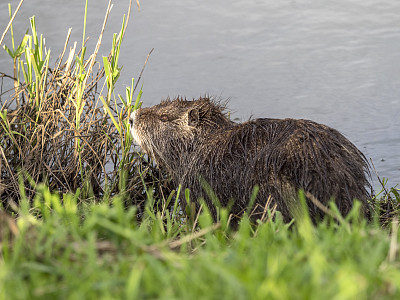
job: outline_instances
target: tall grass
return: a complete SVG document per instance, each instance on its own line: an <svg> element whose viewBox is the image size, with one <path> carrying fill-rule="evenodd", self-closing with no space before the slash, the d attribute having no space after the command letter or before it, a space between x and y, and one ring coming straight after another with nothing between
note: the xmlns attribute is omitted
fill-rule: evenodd
<svg viewBox="0 0 400 300"><path fill-rule="evenodd" d="M102 63L97 65L97 56L112 5L110 0L96 47L89 56L85 43L86 39L87 0L86 0L81 49L77 47L77 41L67 52L71 28L68 32L63 51L56 61L54 68L50 68L51 52L44 42L43 35L38 32L34 16L30 20L30 28L18 44L14 35L11 21L11 47L3 45L13 62L15 76L11 76L15 88L13 96L1 102L0 121L1 171L0 198L3 206L8 207L10 203L20 201L19 174L28 174L34 182L46 182L51 191L63 193L80 190L79 200L96 201L104 197L124 192L129 194L128 202L139 205L143 208L146 193L143 182L150 187L160 181L164 183L154 190L155 195L163 194L167 197L171 190L165 176L156 169L151 162L141 156L133 149L127 121L127 116L140 106L141 90L135 93L133 78L132 86L126 88L126 96L115 95L114 91L121 69L118 63L125 30L128 24L132 1L129 4L128 15L123 17L121 30L113 36L109 55L101 59ZM24 180L28 198L33 199L35 191L26 179ZM10 18L13 13L9 5ZM102 93L106 85L105 97Z"/></svg>

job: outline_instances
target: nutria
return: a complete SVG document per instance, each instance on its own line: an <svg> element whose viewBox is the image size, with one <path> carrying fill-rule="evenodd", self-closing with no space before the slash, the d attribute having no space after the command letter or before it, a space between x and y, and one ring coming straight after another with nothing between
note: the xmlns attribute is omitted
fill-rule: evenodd
<svg viewBox="0 0 400 300"><path fill-rule="evenodd" d="M223 207L232 204L231 213L238 217L246 210L251 198L253 188L257 185L259 189L253 208L255 215L262 213L269 196L272 205L276 204L277 210L281 212L285 221L290 221L293 217L293 208L299 207L298 190L301 189L309 193L325 205L333 198L341 213L345 215L351 210L354 198L361 201L363 214L368 211L368 163L363 155L352 143L336 130L309 120L256 118L243 123L235 123L228 118L225 105L218 101L206 97L191 101L182 99L166 100L155 106L137 110L130 115L131 133L144 152L156 161L160 168L166 168L176 185L180 184L191 191L191 200L196 202L202 196L215 219L216 215L215 202L205 188L210 187ZM321 219L324 214L313 202L307 201L310 215L314 221Z"/></svg>

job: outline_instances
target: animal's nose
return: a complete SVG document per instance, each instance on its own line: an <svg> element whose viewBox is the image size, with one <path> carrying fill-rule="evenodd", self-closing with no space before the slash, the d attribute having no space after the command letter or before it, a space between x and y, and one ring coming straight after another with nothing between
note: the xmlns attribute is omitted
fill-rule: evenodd
<svg viewBox="0 0 400 300"><path fill-rule="evenodd" d="M132 112L129 118L129 123L131 127L133 127L136 116L136 111Z"/></svg>

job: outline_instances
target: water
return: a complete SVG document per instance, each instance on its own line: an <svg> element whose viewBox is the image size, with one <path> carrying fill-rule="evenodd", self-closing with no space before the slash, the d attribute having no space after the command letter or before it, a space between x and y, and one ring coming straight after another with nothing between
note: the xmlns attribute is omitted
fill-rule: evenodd
<svg viewBox="0 0 400 300"><path fill-rule="evenodd" d="M263 0L147 1L142 0L140 13L135 7L123 46L120 62L124 67L117 91L124 94L124 87L130 85L131 77L137 78L149 51L154 48L142 78L144 105L150 106L169 96L184 95L189 98L207 94L230 98L229 106L234 112L233 116L245 120L251 117L289 117L310 119L332 126L340 131L357 145L373 163L380 177L387 177L392 185L400 183L400 2L396 0L339 0L335 1L289 0ZM60 53L68 28L73 27L71 41L81 41L84 1L59 2L48 0L33 0L25 2L15 21L16 36L21 37L29 26L28 17L36 15L38 30L44 33L47 46L51 48L53 55ZM93 49L99 33L108 1L93 1L89 2L89 11L87 35L91 36L89 51ZM112 33L119 31L123 14L127 9L128 1L118 1L114 6L109 20L100 55L106 55L109 48ZM12 74L12 64L3 50L0 54L0 71ZM6 3L0 3L0 22L1 34L8 20ZM13 0L12 4L15 8L19 1Z"/></svg>

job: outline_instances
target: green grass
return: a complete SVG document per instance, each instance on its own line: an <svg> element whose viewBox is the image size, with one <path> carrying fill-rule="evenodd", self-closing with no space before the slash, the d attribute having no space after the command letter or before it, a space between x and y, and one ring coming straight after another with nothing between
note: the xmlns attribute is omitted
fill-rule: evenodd
<svg viewBox="0 0 400 300"><path fill-rule="evenodd" d="M307 216L290 226L282 222L278 213L275 220L253 226L247 217L243 218L237 231L231 231L224 221L213 224L207 212L201 212L195 232L187 220L169 211L154 213L149 202L141 224L136 221L135 206L125 210L121 196L114 197L110 203L89 203L77 206L78 195L66 194L61 201L57 194L51 194L44 185L40 185L32 207L24 200L18 212L19 217L15 219L1 214L1 224L10 224L2 229L0 268L0 299L398 299L400 295L400 260L398 250L400 236L397 222L389 229L382 229L379 225L356 220L356 216L339 224L330 218L314 228Z"/></svg>

